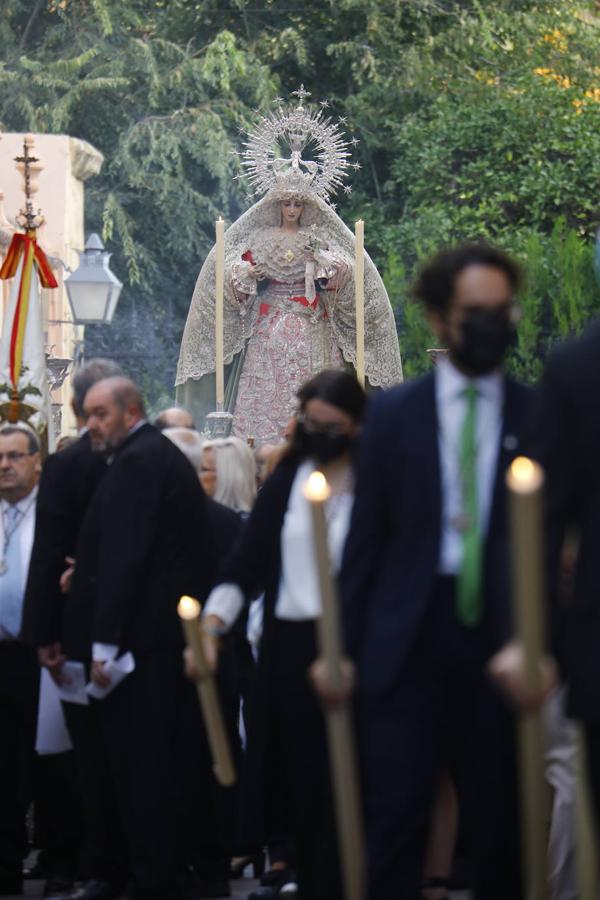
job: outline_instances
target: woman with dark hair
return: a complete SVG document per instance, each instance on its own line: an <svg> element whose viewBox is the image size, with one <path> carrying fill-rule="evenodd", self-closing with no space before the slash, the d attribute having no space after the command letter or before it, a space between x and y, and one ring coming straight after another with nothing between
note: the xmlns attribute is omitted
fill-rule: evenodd
<svg viewBox="0 0 600 900"><path fill-rule="evenodd" d="M336 572L340 565L353 502L353 447L359 433L367 397L355 378L343 371L322 371L299 390L299 413L291 446L262 489L240 539L226 565L219 584L212 592L205 608L204 623L210 634L218 635L229 629L247 602L261 591L265 592L264 624L251 728L248 737L248 758L253 828L263 834L290 833L294 842L300 894L305 900L334 899L341 896L330 795L328 762L322 710L309 684L308 671L317 656L315 621L321 612L314 553L310 509L301 489L315 467L324 472L332 491L327 506L330 555ZM282 802L286 810L286 821L281 821Z"/></svg>

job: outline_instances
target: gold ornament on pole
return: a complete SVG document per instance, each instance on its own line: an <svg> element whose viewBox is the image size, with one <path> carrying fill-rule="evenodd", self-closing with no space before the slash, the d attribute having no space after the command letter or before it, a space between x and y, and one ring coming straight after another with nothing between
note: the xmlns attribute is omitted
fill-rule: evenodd
<svg viewBox="0 0 600 900"><path fill-rule="evenodd" d="M346 900L364 900L365 879L364 864L364 841L360 799L359 781L351 710L348 703L342 703L325 711L336 815L337 832L345 895ZM339 621L339 605L329 557L325 504L330 495L330 489L324 475L318 471L311 474L304 488L304 494L311 507L314 544L322 608L321 615L317 621L319 652L326 665L328 680L336 690L342 687L342 646Z"/></svg>
<svg viewBox="0 0 600 900"><path fill-rule="evenodd" d="M199 619L201 608L197 599L184 595L180 599L178 606L178 613L181 619L186 642L192 653L195 666L199 674L197 689L202 710L213 761L215 776L222 786L232 786L236 780L236 774L229 741L223 717L215 679L209 667L202 642L202 627Z"/></svg>

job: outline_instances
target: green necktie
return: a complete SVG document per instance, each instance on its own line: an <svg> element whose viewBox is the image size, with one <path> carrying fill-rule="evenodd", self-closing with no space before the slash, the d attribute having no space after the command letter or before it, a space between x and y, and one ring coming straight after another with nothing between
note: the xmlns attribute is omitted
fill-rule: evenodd
<svg viewBox="0 0 600 900"><path fill-rule="evenodd" d="M457 617L464 626L472 628L480 624L482 616L482 579L483 557L479 518L477 479L477 442L476 435L478 390L470 385L463 393L467 403L466 413L463 421L460 448L460 471L462 488L464 521L463 526L463 557L457 583Z"/></svg>

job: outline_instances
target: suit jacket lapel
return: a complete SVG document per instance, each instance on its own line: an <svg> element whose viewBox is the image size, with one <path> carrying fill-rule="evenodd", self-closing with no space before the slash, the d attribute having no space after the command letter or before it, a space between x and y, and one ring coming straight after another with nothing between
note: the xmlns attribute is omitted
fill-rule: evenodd
<svg viewBox="0 0 600 900"><path fill-rule="evenodd" d="M431 373L422 381L423 397L419 398L420 410L417 421L419 426L421 438L420 444L423 466L428 475L427 482L429 490L432 515L431 521L437 523L438 531L438 539L441 532L442 489L440 467L439 428L436 399L435 373Z"/></svg>
<svg viewBox="0 0 600 900"><path fill-rule="evenodd" d="M498 512L504 508L506 491L505 477L508 467L517 454L520 445L519 422L519 412L516 394L516 383L505 377L504 390L503 417L492 502L490 514L490 522L488 533L491 533L498 518Z"/></svg>

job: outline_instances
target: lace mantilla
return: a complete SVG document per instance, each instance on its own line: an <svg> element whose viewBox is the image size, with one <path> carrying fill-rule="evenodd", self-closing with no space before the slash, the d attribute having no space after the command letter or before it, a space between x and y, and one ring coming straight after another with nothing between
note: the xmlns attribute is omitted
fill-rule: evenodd
<svg viewBox="0 0 600 900"><path fill-rule="evenodd" d="M244 254L250 249L267 268L274 281L301 282L305 280L306 260L282 259L288 251L295 252L294 247L287 247L280 224L280 206L277 200L268 195L248 210L225 232L225 280L224 335L225 362L229 363L242 349L255 330L259 311L259 294L241 309L234 281ZM299 237L303 241L311 235L321 235L327 247L326 252L316 254L319 264L334 260L345 265L345 277L335 292L325 292L329 322L337 345L346 361L356 365L355 301L354 290L354 236L331 207L317 196L305 201ZM385 287L370 257L365 252L365 371L370 385L387 388L403 380L397 333L393 313ZM202 266L195 287L181 344L176 383L180 386L190 379L197 380L215 370L215 251L214 246ZM313 277L319 278L318 266Z"/></svg>

